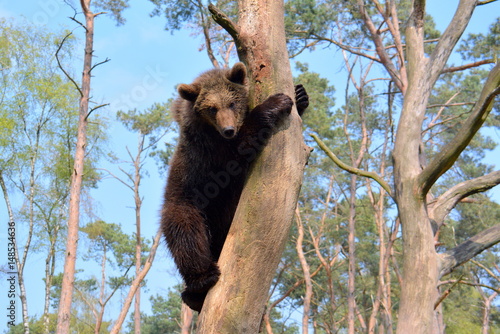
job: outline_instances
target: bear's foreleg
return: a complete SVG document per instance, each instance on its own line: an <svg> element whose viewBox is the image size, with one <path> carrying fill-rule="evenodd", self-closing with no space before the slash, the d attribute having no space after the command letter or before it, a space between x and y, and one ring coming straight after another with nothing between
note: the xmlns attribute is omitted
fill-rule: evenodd
<svg viewBox="0 0 500 334"><path fill-rule="evenodd" d="M242 139L238 148L238 152L245 157L248 162L252 161L267 143L269 139L274 132L279 123L283 120L290 114L293 103L292 99L286 95L281 93L270 96L270 97L250 111L240 131L240 137Z"/></svg>
<svg viewBox="0 0 500 334"><path fill-rule="evenodd" d="M197 207L187 204L180 204L168 203L163 213L162 221L162 227L168 246L181 275L186 283L186 288L182 295L183 300L188 306L197 311L200 311L207 291L216 283L220 275L219 269L217 265L213 260L210 249L210 238L204 218Z"/></svg>

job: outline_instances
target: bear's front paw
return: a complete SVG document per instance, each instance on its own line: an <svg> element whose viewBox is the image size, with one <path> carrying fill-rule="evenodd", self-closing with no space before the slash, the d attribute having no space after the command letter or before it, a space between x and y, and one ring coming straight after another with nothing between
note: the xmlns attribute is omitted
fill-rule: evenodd
<svg viewBox="0 0 500 334"><path fill-rule="evenodd" d="M295 86L295 97L297 110L300 116L301 115L302 115L305 110L309 105L309 97L303 85L300 84Z"/></svg>
<svg viewBox="0 0 500 334"><path fill-rule="evenodd" d="M278 93L271 96L265 101L266 109L270 112L279 114L283 115L287 115L290 114L293 104L293 100L287 95L282 93Z"/></svg>

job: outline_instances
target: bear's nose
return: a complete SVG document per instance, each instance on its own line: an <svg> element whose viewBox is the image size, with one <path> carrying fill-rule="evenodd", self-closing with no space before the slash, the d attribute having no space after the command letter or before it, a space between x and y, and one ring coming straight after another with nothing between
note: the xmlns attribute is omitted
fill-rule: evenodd
<svg viewBox="0 0 500 334"><path fill-rule="evenodd" d="M223 137L227 138L225 139L230 139L234 137L235 135L235 128L233 126L229 126L225 128L224 128L222 132Z"/></svg>

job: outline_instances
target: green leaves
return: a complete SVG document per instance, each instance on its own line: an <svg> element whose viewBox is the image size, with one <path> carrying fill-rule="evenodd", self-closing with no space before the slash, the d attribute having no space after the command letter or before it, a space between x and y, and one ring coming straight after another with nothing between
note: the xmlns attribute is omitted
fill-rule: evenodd
<svg viewBox="0 0 500 334"><path fill-rule="evenodd" d="M125 23L125 18L121 15L123 10L129 7L129 0L96 0L92 3L97 10L102 10L106 12L111 15L113 19L117 22L117 25L121 25Z"/></svg>
<svg viewBox="0 0 500 334"><path fill-rule="evenodd" d="M490 58L498 59L500 52L500 17L498 17L496 21L489 26L489 33L485 35L481 33L477 34L469 34L467 38L461 42L457 51L459 52L464 60L480 60Z"/></svg>

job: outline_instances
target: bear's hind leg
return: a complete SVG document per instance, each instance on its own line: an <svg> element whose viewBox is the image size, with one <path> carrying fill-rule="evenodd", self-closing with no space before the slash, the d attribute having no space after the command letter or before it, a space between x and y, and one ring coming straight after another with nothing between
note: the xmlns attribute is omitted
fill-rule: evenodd
<svg viewBox="0 0 500 334"><path fill-rule="evenodd" d="M176 264L186 284L186 288L182 295L184 302L193 309L199 311L207 292L218 280L220 273L218 266L214 261L210 249L210 239L204 217L194 205L167 203L162 214L162 221L161 226L169 248Z"/></svg>

